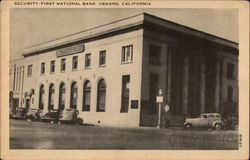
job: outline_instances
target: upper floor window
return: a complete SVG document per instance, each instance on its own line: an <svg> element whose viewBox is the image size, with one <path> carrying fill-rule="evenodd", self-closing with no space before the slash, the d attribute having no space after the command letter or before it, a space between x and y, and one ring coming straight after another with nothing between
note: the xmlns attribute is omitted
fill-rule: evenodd
<svg viewBox="0 0 250 160"><path fill-rule="evenodd" d="M76 56L74 56L72 60L72 70L76 70L78 65L78 57Z"/></svg>
<svg viewBox="0 0 250 160"><path fill-rule="evenodd" d="M41 64L41 74L45 74L45 62L44 62L42 63Z"/></svg>
<svg viewBox="0 0 250 160"><path fill-rule="evenodd" d="M53 73L55 72L55 61L53 61L55 60L51 61L50 66L50 72Z"/></svg>
<svg viewBox="0 0 250 160"><path fill-rule="evenodd" d="M64 72L66 69L66 59L64 58L62 59L61 60L61 72Z"/></svg>
<svg viewBox="0 0 250 160"><path fill-rule="evenodd" d="M106 50L102 50L104 51L100 51L99 60L99 66L104 66L106 63Z"/></svg>
<svg viewBox="0 0 250 160"><path fill-rule="evenodd" d="M134 61L133 60L133 45L128 45L130 46L123 46L122 49L122 63L126 63Z"/></svg>
<svg viewBox="0 0 250 160"><path fill-rule="evenodd" d="M89 53L85 55L85 68L90 68L91 64L91 53Z"/></svg>
<svg viewBox="0 0 250 160"><path fill-rule="evenodd" d="M149 64L158 65L160 64L160 55L161 47L159 46L154 45L150 45L149 48Z"/></svg>
<svg viewBox="0 0 250 160"><path fill-rule="evenodd" d="M28 65L28 68L27 75L30 76L32 75L32 65Z"/></svg>
<svg viewBox="0 0 250 160"><path fill-rule="evenodd" d="M227 78L230 79L234 79L234 65L235 64L229 63L227 65Z"/></svg>

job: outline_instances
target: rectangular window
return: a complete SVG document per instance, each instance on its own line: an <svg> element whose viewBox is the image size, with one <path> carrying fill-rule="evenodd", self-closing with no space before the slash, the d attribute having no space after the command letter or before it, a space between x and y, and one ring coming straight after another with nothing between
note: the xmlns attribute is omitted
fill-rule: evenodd
<svg viewBox="0 0 250 160"><path fill-rule="evenodd" d="M130 46L123 46L122 49L122 63L128 63L133 61L133 45L128 45Z"/></svg>
<svg viewBox="0 0 250 160"><path fill-rule="evenodd" d="M65 59L61 59L61 72L64 72L66 69L66 59L64 58Z"/></svg>
<svg viewBox="0 0 250 160"><path fill-rule="evenodd" d="M89 53L90 54L86 54L85 57L85 68L90 68L91 64L91 54Z"/></svg>
<svg viewBox="0 0 250 160"><path fill-rule="evenodd" d="M159 65L160 63L160 55L161 47L159 46L154 45L150 45L149 48L149 64L155 65Z"/></svg>
<svg viewBox="0 0 250 160"><path fill-rule="evenodd" d="M30 76L32 75L32 65L28 65L28 68L27 75Z"/></svg>
<svg viewBox="0 0 250 160"><path fill-rule="evenodd" d="M72 70L76 70L78 65L78 57L76 56L74 56L72 60Z"/></svg>
<svg viewBox="0 0 250 160"><path fill-rule="evenodd" d="M230 79L234 79L234 64L230 63L228 63L227 68L227 78Z"/></svg>
<svg viewBox="0 0 250 160"><path fill-rule="evenodd" d="M100 51L99 60L99 66L104 66L106 63L106 50L102 50L104 51Z"/></svg>
<svg viewBox="0 0 250 160"><path fill-rule="evenodd" d="M44 62L42 63L41 64L41 74L45 74L45 62Z"/></svg>
<svg viewBox="0 0 250 160"><path fill-rule="evenodd" d="M128 113L129 103L129 99L130 83L130 75L126 75L122 76L122 92L121 97L122 95L121 100L121 108L120 112L123 113Z"/></svg>
<svg viewBox="0 0 250 160"><path fill-rule="evenodd" d="M50 66L50 73L54 73L55 71L55 61L53 61L55 60L51 61Z"/></svg>

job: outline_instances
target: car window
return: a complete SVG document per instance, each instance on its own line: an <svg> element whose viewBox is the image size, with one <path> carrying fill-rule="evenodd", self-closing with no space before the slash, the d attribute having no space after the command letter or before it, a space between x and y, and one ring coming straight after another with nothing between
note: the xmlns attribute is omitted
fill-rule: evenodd
<svg viewBox="0 0 250 160"><path fill-rule="evenodd" d="M220 115L215 115L215 118L220 118Z"/></svg>
<svg viewBox="0 0 250 160"><path fill-rule="evenodd" d="M214 115L208 115L208 118L214 118Z"/></svg>
<svg viewBox="0 0 250 160"><path fill-rule="evenodd" d="M201 118L207 118L207 115L201 115Z"/></svg>

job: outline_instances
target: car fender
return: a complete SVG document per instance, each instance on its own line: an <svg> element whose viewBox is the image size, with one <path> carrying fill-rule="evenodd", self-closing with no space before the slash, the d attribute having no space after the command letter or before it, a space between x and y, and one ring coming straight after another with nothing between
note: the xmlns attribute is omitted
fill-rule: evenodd
<svg viewBox="0 0 250 160"><path fill-rule="evenodd" d="M222 122L220 121L213 121L212 127L213 126L214 127L216 123L220 123L222 126Z"/></svg>

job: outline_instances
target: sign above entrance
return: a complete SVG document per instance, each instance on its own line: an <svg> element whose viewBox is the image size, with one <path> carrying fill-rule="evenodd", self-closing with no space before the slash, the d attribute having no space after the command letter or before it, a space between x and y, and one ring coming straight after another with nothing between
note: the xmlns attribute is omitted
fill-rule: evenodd
<svg viewBox="0 0 250 160"><path fill-rule="evenodd" d="M56 51L56 56L59 57L65 56L77 53L83 52L85 49L85 45L83 44L78 44L80 45L76 45L60 49Z"/></svg>

